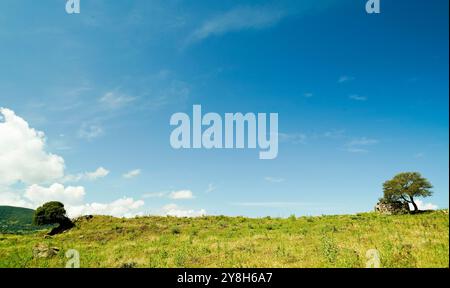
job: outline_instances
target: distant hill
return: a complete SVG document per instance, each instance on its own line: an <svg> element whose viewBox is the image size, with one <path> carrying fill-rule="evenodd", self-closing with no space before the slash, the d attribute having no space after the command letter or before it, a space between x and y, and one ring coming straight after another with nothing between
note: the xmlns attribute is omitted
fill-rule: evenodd
<svg viewBox="0 0 450 288"><path fill-rule="evenodd" d="M34 210L26 208L6 206L0 206L0 233L10 233L19 234L30 231L38 230L38 227L33 226L32 221L34 213Z"/></svg>

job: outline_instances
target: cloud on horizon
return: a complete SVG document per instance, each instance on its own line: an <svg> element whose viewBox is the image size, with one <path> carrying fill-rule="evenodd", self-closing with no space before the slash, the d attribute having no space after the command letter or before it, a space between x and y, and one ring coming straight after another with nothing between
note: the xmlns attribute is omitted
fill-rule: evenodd
<svg viewBox="0 0 450 288"><path fill-rule="evenodd" d="M83 203L86 192L84 186L65 186L57 181L68 179L75 182L83 179L94 180L110 174L107 169L100 167L94 171L73 175L64 175L65 165L64 159L60 156L52 154L46 151L46 141L45 134L30 127L24 119L18 116L11 109L0 108L0 155L0 205L4 205L30 208L34 209L48 201L59 201L64 204L70 218L86 214L95 214L110 215L119 217L137 215L141 213L138 209L144 205L144 201L130 198L119 199L109 203ZM14 186L18 183L23 183L28 186L23 190Z"/></svg>

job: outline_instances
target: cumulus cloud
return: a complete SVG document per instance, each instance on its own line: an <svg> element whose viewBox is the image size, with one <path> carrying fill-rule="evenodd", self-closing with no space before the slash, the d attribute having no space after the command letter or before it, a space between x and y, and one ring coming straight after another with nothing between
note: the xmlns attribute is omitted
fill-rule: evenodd
<svg viewBox="0 0 450 288"><path fill-rule="evenodd" d="M163 214L168 216L183 217L199 217L204 216L208 213L203 209L197 210L187 209L183 209L178 206L179 205L173 204L169 204L165 206L164 206L162 210L163 210Z"/></svg>
<svg viewBox="0 0 450 288"><path fill-rule="evenodd" d="M271 7L237 7L223 14L218 15L208 20L200 27L193 32L189 37L187 42L192 43L200 41L212 36L216 36L235 31L247 29L248 30L252 29L253 30L266 28L275 25L287 14L278 9Z"/></svg>
<svg viewBox="0 0 450 288"><path fill-rule="evenodd" d="M61 178L64 174L64 159L57 155L49 153L45 151L46 145L45 133L41 132L29 127L28 123L23 119L15 114L14 111L4 108L0 108L0 114L4 117L0 124L0 184L6 185L10 185L20 181L28 184L49 182Z"/></svg>
<svg viewBox="0 0 450 288"><path fill-rule="evenodd" d="M35 208L32 204L22 198L19 194L15 192L5 191L0 191L0 205L5 206L21 207L30 208Z"/></svg>
<svg viewBox="0 0 450 288"><path fill-rule="evenodd" d="M181 190L179 191L175 191L170 193L169 198L176 200L193 199L194 197L192 191L188 190Z"/></svg>
<svg viewBox="0 0 450 288"><path fill-rule="evenodd" d="M65 187L63 184L55 183L48 187L40 186L36 184L32 185L26 189L24 197L29 200L35 206L39 206L47 202L52 201L58 201L68 205L78 204L82 202L85 195L85 191L84 187L80 186L75 187L71 186Z"/></svg>
<svg viewBox="0 0 450 288"><path fill-rule="evenodd" d="M53 201L63 202L70 218L86 214L98 214L129 217L141 214L139 210L145 203L141 200L135 200L131 198L124 198L108 203L84 203L84 198L86 194L85 188L81 186L65 186L59 183L49 184L50 183L62 180L78 181L82 179L93 180L106 176L110 173L107 169L100 167L94 171L73 175L64 176L64 158L45 151L46 140L44 133L29 127L28 123L17 115L11 110L4 108L0 108L0 205L34 208L34 209L46 202ZM21 189L13 189L18 182L24 183L28 186L25 190Z"/></svg>
<svg viewBox="0 0 450 288"><path fill-rule="evenodd" d="M110 172L106 169L102 167L100 167L98 168L94 172L90 172L86 173L86 178L92 180L94 180L100 178L106 177L109 173Z"/></svg>
<svg viewBox="0 0 450 288"><path fill-rule="evenodd" d="M139 169L135 169L133 170L132 170L122 175L124 178L129 179L139 176L141 174L141 170Z"/></svg>
<svg viewBox="0 0 450 288"><path fill-rule="evenodd" d="M419 210L423 211L426 210L434 210L438 209L438 206L434 204L430 203L426 203L421 200L415 200L415 202L417 205ZM412 204L409 204L410 209L413 210L414 208Z"/></svg>
<svg viewBox="0 0 450 288"><path fill-rule="evenodd" d="M83 215L108 215L118 217L134 217L142 214L142 212L138 210L145 204L143 200L135 200L132 198L124 198L116 200L110 203L90 203L81 205L69 206L66 208L68 215L72 218L77 217Z"/></svg>

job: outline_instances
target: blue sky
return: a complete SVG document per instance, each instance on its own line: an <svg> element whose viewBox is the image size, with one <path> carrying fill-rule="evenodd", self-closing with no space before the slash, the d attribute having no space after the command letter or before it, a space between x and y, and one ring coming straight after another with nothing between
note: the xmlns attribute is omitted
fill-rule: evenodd
<svg viewBox="0 0 450 288"><path fill-rule="evenodd" d="M76 198L78 206L113 203L119 199L128 199L133 213L195 215L199 213L256 216L314 215L370 211L382 194L382 183L401 171L419 171L434 184L434 196L423 201L443 208L448 207L449 195L448 79L449 75L448 0L415 0L381 1L381 14L370 15L365 12L365 1L344 0L298 1L121 1L81 0L81 14L65 14L64 1L5 0L0 2L0 106L12 111L32 128L45 133L45 153L64 158L64 173L49 180L18 176L0 186L4 204L25 203L32 206L38 193L48 193L52 183L61 183L64 197L71 197L69 187L83 187L83 199ZM193 104L201 104L205 112L279 113L280 146L278 158L270 161L259 160L256 150L174 150L170 145L170 116L178 111L191 114ZM109 173L101 173L89 174L101 166Z"/></svg>

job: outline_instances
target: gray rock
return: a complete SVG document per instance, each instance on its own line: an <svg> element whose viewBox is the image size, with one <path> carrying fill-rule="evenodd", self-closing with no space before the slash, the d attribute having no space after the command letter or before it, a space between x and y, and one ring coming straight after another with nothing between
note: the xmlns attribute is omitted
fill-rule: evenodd
<svg viewBox="0 0 450 288"><path fill-rule="evenodd" d="M57 247L50 247L46 244L40 243L33 247L33 258L50 258L55 256L59 253L60 249Z"/></svg>
<svg viewBox="0 0 450 288"><path fill-rule="evenodd" d="M387 215L404 214L409 213L410 211L408 203L404 203L399 201L393 202L385 202L381 201L376 204L375 209L376 212Z"/></svg>

